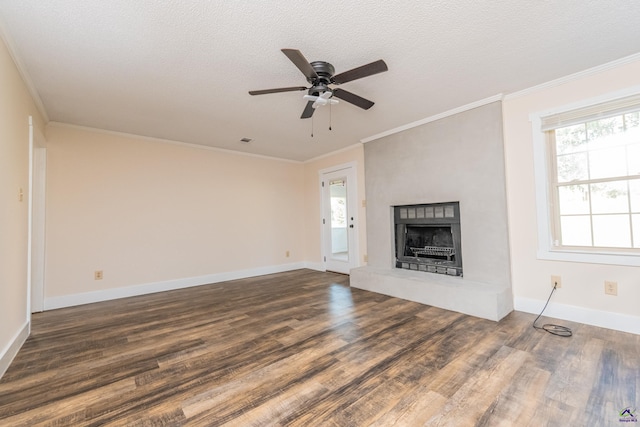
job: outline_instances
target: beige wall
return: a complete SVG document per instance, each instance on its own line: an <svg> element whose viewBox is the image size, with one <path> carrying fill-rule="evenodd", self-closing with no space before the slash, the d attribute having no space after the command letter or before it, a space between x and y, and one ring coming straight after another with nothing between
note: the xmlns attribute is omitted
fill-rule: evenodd
<svg viewBox="0 0 640 427"><path fill-rule="evenodd" d="M561 275L563 287L553 296L552 313L558 317L570 318L588 323L609 322L636 322L636 331L640 320L640 267L635 267L540 260L536 258L537 232L533 161L532 127L529 118L529 114L559 107L634 86L640 85L640 61L575 79L562 84L507 98L504 103L505 147L513 288L517 309L533 308L532 301L537 302L540 307L550 293L550 275ZM604 295L604 280L617 281L619 296Z"/></svg>
<svg viewBox="0 0 640 427"><path fill-rule="evenodd" d="M309 161L304 164L304 195L305 201L303 214L305 222L304 231L304 258L310 266L319 269L323 269L321 241L321 214L320 171L335 166L352 162L356 164L358 200L358 232L359 260L358 265L366 264L365 260L367 243L366 238L366 208L362 205L365 198L364 165L364 152L362 143L317 159Z"/></svg>
<svg viewBox="0 0 640 427"><path fill-rule="evenodd" d="M48 298L238 271L303 262L305 249L301 238L303 234L304 172L302 164L188 146L54 124L47 127L47 235L45 305ZM94 280L94 270L103 270L103 280Z"/></svg>
<svg viewBox="0 0 640 427"><path fill-rule="evenodd" d="M364 198L364 180L363 147L359 144L304 164L249 156L52 123L47 128L47 232L45 307L52 307L108 297L108 293L86 299L60 301L60 297L91 293L237 271L256 271L264 267L283 266L323 268L321 249L319 172L338 164L355 163L357 171L360 266L366 254L366 214L362 202ZM103 270L103 280L94 280L95 270Z"/></svg>
<svg viewBox="0 0 640 427"><path fill-rule="evenodd" d="M28 292L27 275L28 193L29 179L29 169L28 118L32 114L36 126L42 129L42 119L3 41L0 38L0 266L0 358L4 357L7 351L28 320L27 305ZM24 192L23 201L19 200L20 188Z"/></svg>

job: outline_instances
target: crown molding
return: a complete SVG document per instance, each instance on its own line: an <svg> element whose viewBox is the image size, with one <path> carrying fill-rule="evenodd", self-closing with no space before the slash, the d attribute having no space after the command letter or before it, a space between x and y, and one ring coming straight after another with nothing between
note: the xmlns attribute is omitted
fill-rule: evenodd
<svg viewBox="0 0 640 427"><path fill-rule="evenodd" d="M17 52L14 41L5 29L5 25L0 16L0 37L5 45L26 87L34 102L38 111L41 115L45 123L49 122L49 118L41 98L37 90Z"/></svg>
<svg viewBox="0 0 640 427"><path fill-rule="evenodd" d="M46 127L53 127L74 129L96 133L135 139L152 142L170 144L194 149L198 149L242 156L257 158L274 161L297 164L302 164L302 161L281 158L257 154L249 153L228 149L178 141L140 135L123 132L102 129L79 125L50 121Z"/></svg>
<svg viewBox="0 0 640 427"><path fill-rule="evenodd" d="M407 130L432 122L451 116L498 101L502 101L503 97L502 93L497 95L476 101L432 116L416 121L367 137L360 140L361 143L366 143Z"/></svg>
<svg viewBox="0 0 640 427"><path fill-rule="evenodd" d="M324 154L318 156L304 161L302 162L306 164L314 162L343 152L351 150L361 145L361 143L355 143L343 148Z"/></svg>
<svg viewBox="0 0 640 427"><path fill-rule="evenodd" d="M640 53L637 53L600 65L575 73L553 80L512 93L505 95L504 100L510 100L529 95L541 91L555 87L601 73L605 71L629 64L640 60Z"/></svg>
<svg viewBox="0 0 640 427"><path fill-rule="evenodd" d="M594 67L553 80L534 86L515 92L504 95L500 94L468 104L410 123L361 139L360 142L366 143L441 119L450 116L475 108L497 101L514 99L520 97L529 95L533 93L558 86L612 69L638 61L640 61L640 52Z"/></svg>

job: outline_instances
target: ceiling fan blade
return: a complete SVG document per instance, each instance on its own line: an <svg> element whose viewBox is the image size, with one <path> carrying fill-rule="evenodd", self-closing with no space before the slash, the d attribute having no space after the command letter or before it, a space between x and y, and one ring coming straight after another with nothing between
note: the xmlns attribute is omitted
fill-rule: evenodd
<svg viewBox="0 0 640 427"><path fill-rule="evenodd" d="M299 50L293 49L280 49L294 64L305 76L309 81L317 78L318 76L316 72L307 60Z"/></svg>
<svg viewBox="0 0 640 427"><path fill-rule="evenodd" d="M303 119L312 117L313 114L315 110L314 106L313 108L314 101L308 101L308 102L300 118Z"/></svg>
<svg viewBox="0 0 640 427"><path fill-rule="evenodd" d="M344 83L365 77L387 71L388 69L386 64L383 60L379 60L344 72L334 75L331 81L336 84L340 84Z"/></svg>
<svg viewBox="0 0 640 427"><path fill-rule="evenodd" d="M250 96L251 95L261 95L266 94L283 92L307 90L307 88L303 86L299 86L295 87L277 88L273 89L259 90L249 91Z"/></svg>
<svg viewBox="0 0 640 427"><path fill-rule="evenodd" d="M367 110L373 106L374 102L366 99L347 91L342 89L333 89L333 96L343 100L359 107L363 109Z"/></svg>

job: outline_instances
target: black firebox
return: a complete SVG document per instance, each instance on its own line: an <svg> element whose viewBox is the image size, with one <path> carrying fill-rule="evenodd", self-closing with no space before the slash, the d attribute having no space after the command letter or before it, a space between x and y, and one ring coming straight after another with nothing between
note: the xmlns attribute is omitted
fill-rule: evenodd
<svg viewBox="0 0 640 427"><path fill-rule="evenodd" d="M396 267L412 270L458 276L462 276L461 232L459 202L395 206L394 211Z"/></svg>

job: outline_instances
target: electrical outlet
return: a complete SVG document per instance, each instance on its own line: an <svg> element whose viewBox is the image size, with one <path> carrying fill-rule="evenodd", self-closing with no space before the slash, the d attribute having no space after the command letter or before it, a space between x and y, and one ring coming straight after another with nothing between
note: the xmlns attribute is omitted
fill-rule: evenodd
<svg viewBox="0 0 640 427"><path fill-rule="evenodd" d="M103 271L101 270L96 270L94 273L94 280L102 280L103 278Z"/></svg>
<svg viewBox="0 0 640 427"><path fill-rule="evenodd" d="M606 281L604 282L605 290L605 294L610 295L617 296L618 292L618 286L617 282L613 281Z"/></svg>
<svg viewBox="0 0 640 427"><path fill-rule="evenodd" d="M551 286L554 287L554 285L557 289L562 287L561 276L556 275L552 275L551 278Z"/></svg>
<svg viewBox="0 0 640 427"><path fill-rule="evenodd" d="M290 251L287 250L286 253L286 257L290 257Z"/></svg>

